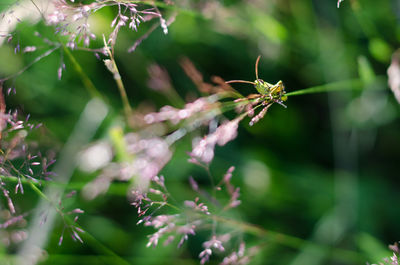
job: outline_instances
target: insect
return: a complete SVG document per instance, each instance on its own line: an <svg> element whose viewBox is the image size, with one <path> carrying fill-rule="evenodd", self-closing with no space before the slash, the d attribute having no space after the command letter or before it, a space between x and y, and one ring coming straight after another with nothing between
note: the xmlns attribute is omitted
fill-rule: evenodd
<svg viewBox="0 0 400 265"><path fill-rule="evenodd" d="M275 85L266 82L258 77L258 66L261 56L259 55L256 61L255 65L255 69L256 79L254 82L242 80L235 80L227 81L228 84L233 83L246 83L254 85L259 94L252 94L248 96L249 99L260 98L263 100L265 105L269 105L275 102L285 107L287 106L282 103L287 100L286 91L285 93L285 88L282 81L278 81Z"/></svg>

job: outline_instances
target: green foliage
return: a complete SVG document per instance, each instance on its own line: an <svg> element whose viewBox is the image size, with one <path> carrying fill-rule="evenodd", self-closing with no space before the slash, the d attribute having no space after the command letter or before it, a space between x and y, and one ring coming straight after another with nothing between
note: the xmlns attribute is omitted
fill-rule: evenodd
<svg viewBox="0 0 400 265"><path fill-rule="evenodd" d="M262 251L254 260L253 264L364 264L368 261L377 262L387 255L386 245L400 239L399 221L400 213L395 205L399 198L398 159L400 155L399 106L387 87L386 71L392 54L400 44L400 29L397 2L393 0L367 0L343 1L338 10L335 1L195 1L183 7L178 0L175 7L157 1L157 6L168 15L177 12L176 21L169 26L167 36L158 28L132 53L125 52L151 27L144 23L137 31L122 29L113 53L129 102L138 115L156 110L165 105L182 106L184 101L191 101L205 94L198 90L179 65L181 57L189 57L208 83L215 74L226 80L254 80L254 63L258 55L262 55L259 65L260 78L271 84L283 81L286 91L288 109L278 107L269 109L264 119L252 127L248 126L249 118L240 123L238 139L224 146L218 146L210 168L215 176L222 176L231 165L237 166L231 181L241 187L241 205L231 213L238 223L225 222L234 229L241 230L249 246L260 245ZM45 144L37 148L46 154L61 153L86 103L95 97L102 97L111 111L91 141L111 141L116 157L113 163L134 159L126 151L121 124L125 123L133 128L141 125L134 119L126 121L122 100L112 75L93 54L80 50L71 51L61 47L14 79L4 82L4 91L15 86L18 94L7 96L7 108L18 107L24 115L30 113L33 121L42 122L45 126L32 140ZM198 264L198 253L204 240L190 238L186 246L178 250L175 245L145 248L151 230L137 225L137 211L125 200L131 183L119 182L112 183L108 192L91 201L82 196L86 184L102 172L86 172L76 167L69 183L42 181L43 187L61 185L67 190L78 190L77 198L70 204L85 210L82 220L84 246L65 236L63 246L57 246L63 225L60 220L51 232L43 264ZM16 28L17 37L0 49L0 77L6 77L16 72L48 49L47 45L31 36L37 30L54 42L59 38L46 32L46 25L23 23ZM191 137L202 137L204 132L193 131L174 144L175 155L162 171L170 192L178 202L195 197L186 179L193 175L207 190L210 186L206 171L186 162L191 148ZM150 90L148 68L155 63L166 68L174 91L166 97L165 91ZM93 16L100 26L93 29L97 33L110 25L116 11L111 8ZM40 48L32 54L12 54L15 45L27 46L33 42ZM245 96L256 92L251 84L234 84L235 89ZM56 79L62 57L66 66L61 80ZM31 204L41 197L32 192L25 193ZM100 35L90 48L100 48L103 44ZM0 259L8 254L0 242ZM233 107L228 105L227 118L234 115ZM168 135L168 128L155 128ZM150 129L142 134L150 135L155 133ZM16 183L16 179L8 179L7 184Z"/></svg>

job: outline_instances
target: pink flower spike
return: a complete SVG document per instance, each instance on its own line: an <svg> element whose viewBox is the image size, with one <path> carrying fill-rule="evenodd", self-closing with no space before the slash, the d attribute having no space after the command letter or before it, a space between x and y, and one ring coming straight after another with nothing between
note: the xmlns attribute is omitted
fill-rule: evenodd
<svg viewBox="0 0 400 265"><path fill-rule="evenodd" d="M63 241L63 235L61 235L59 240L58 244L60 247Z"/></svg>
<svg viewBox="0 0 400 265"><path fill-rule="evenodd" d="M72 230L72 235L71 236L74 240L74 241L78 240L79 242L83 243L83 241L76 231Z"/></svg>
<svg viewBox="0 0 400 265"><path fill-rule="evenodd" d="M189 180L190 184L193 190L195 191L199 191L199 187L197 183L191 175L189 178Z"/></svg>
<svg viewBox="0 0 400 265"><path fill-rule="evenodd" d="M75 227L76 230L81 233L85 233L86 232L82 229L78 227Z"/></svg>
<svg viewBox="0 0 400 265"><path fill-rule="evenodd" d="M71 212L74 213L78 213L79 214L84 213L84 211L78 208L75 209Z"/></svg>

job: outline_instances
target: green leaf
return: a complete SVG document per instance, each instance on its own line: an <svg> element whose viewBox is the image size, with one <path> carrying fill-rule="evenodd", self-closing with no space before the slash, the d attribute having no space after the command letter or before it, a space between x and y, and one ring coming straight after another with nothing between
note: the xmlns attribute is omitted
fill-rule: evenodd
<svg viewBox="0 0 400 265"><path fill-rule="evenodd" d="M386 63L390 61L391 55L393 50L389 45L388 43L381 39L375 38L376 39L371 39L369 45L369 50L372 56L377 60L381 62Z"/></svg>
<svg viewBox="0 0 400 265"><path fill-rule="evenodd" d="M358 70L360 78L364 83L371 83L375 78L376 77L373 69L370 63L366 57L364 56L359 56L358 61Z"/></svg>
<svg viewBox="0 0 400 265"><path fill-rule="evenodd" d="M391 253L388 249L388 248L384 246L384 244L376 238L371 235L367 233L361 233L356 239L358 247L367 255L370 260L368 261L371 262L375 263L381 261L382 261L383 258L388 257L392 254Z"/></svg>

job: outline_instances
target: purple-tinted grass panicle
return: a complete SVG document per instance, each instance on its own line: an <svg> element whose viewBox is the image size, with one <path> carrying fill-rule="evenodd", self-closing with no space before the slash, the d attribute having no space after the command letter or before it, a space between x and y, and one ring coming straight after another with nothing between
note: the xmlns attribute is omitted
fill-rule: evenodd
<svg viewBox="0 0 400 265"><path fill-rule="evenodd" d="M232 237L231 233L215 234L216 224L211 213L205 203L201 202L199 196L192 200L187 200L183 201L184 209L170 204L164 179L163 177L154 177L150 183L163 189L149 188L147 193L137 190L132 191L132 205L137 208L139 219L138 224L144 224L144 226L152 227L157 231L148 236L147 247L157 247L161 241L165 245L171 244L176 239L178 239L177 246L179 248L183 246L184 242L188 240L190 236L196 236L196 229L203 229L211 224L213 228L211 238L203 243L203 251L199 252L200 263L205 264L216 250L218 253L225 252L225 248L224 243L228 242ZM235 167L230 167L222 179L221 184L226 186L231 198L225 210L235 207L241 202L237 200L239 194L239 188L234 188L230 181ZM249 256L244 256L244 243L240 244L239 251L233 252L224 259L225 264L247 264L249 260ZM200 190L199 185L191 176L189 180L193 190L203 196L204 192ZM176 214L158 214L161 208L168 209L172 209L179 212ZM213 203L217 199L206 195ZM158 198L162 198L161 202Z"/></svg>
<svg viewBox="0 0 400 265"><path fill-rule="evenodd" d="M62 65L57 69L57 72L58 80L61 80L62 76L63 69L64 71L66 67L64 63L60 64Z"/></svg>
<svg viewBox="0 0 400 265"><path fill-rule="evenodd" d="M37 47L35 46L27 46L23 49L23 53L31 53L36 51L37 49Z"/></svg>
<svg viewBox="0 0 400 265"><path fill-rule="evenodd" d="M147 31L147 32L137 39L132 46L129 47L128 50L129 53L134 52L139 45L146 39L147 39L150 34L155 30L156 30L159 24L153 24ZM166 20L159 15L157 16L160 17L160 24L165 34L168 33L167 28L167 27L175 21L175 16L176 18L177 13L175 13L171 15L171 17L167 20ZM154 16L147 16L146 17L144 21L148 21L150 17L150 19L154 18Z"/></svg>
<svg viewBox="0 0 400 265"><path fill-rule="evenodd" d="M228 204L224 207L225 210L230 208L234 208L241 204L241 201L239 200L238 199L240 195L240 188L238 187L233 187L235 186L231 183L232 175L232 174L235 168L234 166L231 166L223 177L220 183L220 184L217 185L217 189L219 190L223 189L221 188L222 184L224 184L229 195L230 195L230 199Z"/></svg>
<svg viewBox="0 0 400 265"><path fill-rule="evenodd" d="M74 241L80 241L78 242L83 243L83 241L79 235L76 230L76 227L72 228L71 229L71 236Z"/></svg>
<svg viewBox="0 0 400 265"><path fill-rule="evenodd" d="M164 139L157 137L146 138L136 133L130 133L124 136L124 139L126 155L129 157L136 157L128 161L117 162L108 164L103 168L101 174L93 181L87 184L84 189L84 196L89 199L92 199L101 194L106 192L111 182L115 180L124 181L134 180L135 186L143 190L147 190L150 182L154 178L170 159L172 155L169 145ZM161 177L157 180L160 182L162 178Z"/></svg>
<svg viewBox="0 0 400 265"><path fill-rule="evenodd" d="M259 247L254 247L247 249L246 250L245 243L241 242L239 246L237 251L232 252L230 255L226 256L220 264L221 265L245 265L250 263L252 257L256 255L259 251Z"/></svg>
<svg viewBox="0 0 400 265"><path fill-rule="evenodd" d="M86 232L81 228L78 226L77 222L79 218L79 214L83 214L84 210L77 208L67 212L62 205L62 201L60 199L59 204L59 208L55 208L61 217L64 223L63 229L61 234L59 240L58 244L61 245L64 239L64 234L66 230L69 231L71 237L73 241L78 241L83 244L83 240L79 234L80 232L82 234ZM73 216L74 216L72 223L67 217L66 219L66 215ZM65 198L71 198L70 194L66 194Z"/></svg>
<svg viewBox="0 0 400 265"><path fill-rule="evenodd" d="M171 106L166 106L162 107L160 111L155 113L150 113L145 116L144 119L147 124L151 124L156 123L168 121L173 124L177 124L182 121L191 118L201 118L202 114L204 117L207 113L207 112L211 111L217 107L215 105L217 98L213 96L205 98L200 98L191 103L187 103L183 109L177 109Z"/></svg>
<svg viewBox="0 0 400 265"><path fill-rule="evenodd" d="M6 210L0 210L0 243L4 246L9 247L17 244L24 240L28 237L28 233L25 229L27 222L25 218L27 215L27 213L19 215L13 216L10 211Z"/></svg>
<svg viewBox="0 0 400 265"><path fill-rule="evenodd" d="M197 182L196 182L192 176L190 176L189 179L190 184L192 189L197 192L199 191L199 186Z"/></svg>
<svg viewBox="0 0 400 265"><path fill-rule="evenodd" d="M78 193L76 192L78 191L74 190L70 192L65 195L66 198L70 198L76 195Z"/></svg>
<svg viewBox="0 0 400 265"><path fill-rule="evenodd" d="M18 113L19 112L9 110L6 115L6 107L3 93L0 93L0 114L1 118L0 123L0 150L1 174L3 178L0 183L0 188L4 197L6 198L8 207L12 214L16 214L17 210L11 196L10 189L15 194L19 193L24 194L24 186L27 180L37 184L42 177L46 178L48 165L43 160L47 159L42 157L40 152L36 155L32 154L33 149L31 143L26 141L28 134L37 127L37 126L29 121L30 116L29 114L21 120ZM6 183L9 177L11 179L16 178L16 183L14 188L10 188L11 183ZM13 161L23 161L21 162L15 162Z"/></svg>
<svg viewBox="0 0 400 265"><path fill-rule="evenodd" d="M187 76L189 77L196 86L200 92L209 94L217 92L217 89L212 85L204 81L203 76L197 69L192 61L185 57L181 59L180 63Z"/></svg>
<svg viewBox="0 0 400 265"><path fill-rule="evenodd" d="M179 248L200 230L210 231L210 238L202 244L203 249L198 255L201 264L208 262L214 253L227 255L220 264L247 264L252 253L245 255L245 245L241 242L237 251L225 254L235 233L228 231L223 221L227 211L240 205L240 189L231 183L234 166L230 167L216 186L210 168L216 146L223 146L237 138L239 123L248 116L252 125L261 120L274 102L282 104L282 100L268 95L254 94L244 97L220 77L214 76L211 83L207 83L191 61L185 57L181 62L181 66L197 88L200 96L185 103L174 89L170 77L165 69L155 64L147 68L150 76L147 86L169 98L174 106L164 106L157 112L151 112L140 116L141 122L134 122L140 125L133 131L126 132L121 129L120 133L111 139L91 146L82 151L79 156L86 164L79 169L92 173L98 172L98 176L83 188L82 195L89 200L106 192L113 181L123 181L131 183L128 199L136 209L138 217L138 223L155 230L148 237L147 247L157 247L161 242L165 245L173 243ZM100 61L100 53L109 57L103 61L115 80L122 81L114 57L114 48L118 40L118 35L124 27L136 32L140 24L151 21L149 29L137 39L128 51L132 51L155 30L160 27L164 34L168 33L170 24L174 21L176 13L160 12L157 4L114 0L95 0L88 4L76 3L72 0L52 0L50 11L42 14L47 24L53 26L57 34L67 38L66 45L34 33L52 48L40 56L28 67L62 47L91 51ZM40 193L44 182L51 179L54 174L50 169L55 160L44 157L40 153L33 155L26 141L27 133L40 126L29 122L29 116L25 119L20 119L17 112L7 111L3 93L0 93L0 154L1 170L0 187L2 195L7 203L9 217L0 224L0 228L8 228L24 220L25 215L19 213L18 205L14 205L12 198L17 193L24 194L24 185L33 184L35 189ZM200 128L208 128L208 134L193 139L189 162L199 165L206 170L210 178L211 187L202 188L191 176L189 182L195 196L179 201L167 190L166 179L160 173L173 156L174 143ZM76 206L66 209L61 199L58 204L49 200L49 204L56 209L64 224L58 244L63 244L65 232L69 233L71 240L83 243L82 236L83 230L77 223L79 216L85 212ZM96 37L91 28L91 16L96 12L106 7L115 9L116 13L110 24L111 32L107 37L103 36L105 47L98 49L90 49L91 43ZM21 46L17 43L14 52L35 53L41 46ZM60 64L57 70L57 77L61 80L63 72L66 68L61 50ZM17 179L15 187L10 189L11 184L3 180L2 176L13 177ZM0 37L7 38L14 43L18 40L10 33ZM226 119L223 114L230 111L236 116L230 120ZM0 82L12 80L28 68L25 68L11 78L1 79ZM13 161L18 158L23 160L22 165L14 166ZM65 195L63 199L71 198L77 191L73 191ZM44 211L42 221L45 225L48 212ZM127 122L135 114L129 112L127 116ZM170 0L164 0L168 4L172 4ZM224 188L227 194L220 192ZM9 89L8 95L14 90ZM258 108L262 109L256 114Z"/></svg>
<svg viewBox="0 0 400 265"><path fill-rule="evenodd" d="M225 122L218 127L214 132L206 136L202 139L200 141L194 142L192 151L190 154L192 161L199 161L208 164L211 162L214 156L214 149L216 144L222 146L232 140L237 136L237 132L239 119L234 120Z"/></svg>
<svg viewBox="0 0 400 265"><path fill-rule="evenodd" d="M400 104L400 50L399 50L393 54L392 57L391 63L387 71L388 77L388 84L394 95L398 103Z"/></svg>
<svg viewBox="0 0 400 265"><path fill-rule="evenodd" d="M0 228L7 228L14 225L17 225L22 226L20 225L24 223L27 221L23 218L28 214L24 214L18 215L13 217L9 211L5 211L0 215L1 217L1 219L6 219L6 221L0 224Z"/></svg>
<svg viewBox="0 0 400 265"><path fill-rule="evenodd" d="M400 249L399 244L400 242L396 242L392 245L389 245L389 249L398 254L400 254Z"/></svg>
<svg viewBox="0 0 400 265"><path fill-rule="evenodd" d="M208 208L204 203L199 203L199 199L197 196L194 201L192 201L186 200L184 203L185 206L194 210L194 211L198 211L203 213L207 215L210 215L210 211L209 213Z"/></svg>
<svg viewBox="0 0 400 265"><path fill-rule="evenodd" d="M161 187L164 187L165 191L153 189L149 189L149 192L154 195L162 198L162 202L148 197L147 193L144 193L138 190L134 190L132 193L133 202L131 204L137 208L139 218L141 218L137 224L143 223L146 226L150 226L157 230L156 232L149 236L147 247L153 246L153 247L157 246L159 241L161 238L165 239L164 244L170 244L175 238L179 238L178 247L181 247L185 241L189 239L189 235L195 235L195 230L197 226L201 224L201 220L195 220L189 221L188 216L185 216L184 212L172 215L167 215L163 214L157 215L157 212L162 208L167 206L171 207L167 201L168 196L163 179L160 183L161 177L156 177L151 181ZM193 210L196 211L195 208L202 212L206 211L208 209L202 204L197 204L198 199L189 206L193 206Z"/></svg>
<svg viewBox="0 0 400 265"><path fill-rule="evenodd" d="M250 126L252 126L264 117L268 110L271 105L268 105L264 107L257 115L253 117L249 123Z"/></svg>
<svg viewBox="0 0 400 265"><path fill-rule="evenodd" d="M184 242L188 240L189 235L195 235L195 230L197 226L198 223L200 223L200 221L195 221L197 222L189 223L188 223L185 225L178 227L177 232L178 234L182 235L180 240L178 243L177 247L180 248L181 248Z"/></svg>
<svg viewBox="0 0 400 265"><path fill-rule="evenodd" d="M12 213L10 214L15 214L16 212L14 204L12 200L9 195L9 191L5 188L6 184L4 182L0 182L0 189L1 189L4 196L6 198L9 210Z"/></svg>
<svg viewBox="0 0 400 265"><path fill-rule="evenodd" d="M209 261L214 249L215 250L220 252L224 252L225 250L223 243L229 240L230 239L230 235L228 234L227 234L219 236L213 235L210 240L204 242L203 245L204 250L199 254L200 262L200 264L204 264Z"/></svg>
<svg viewBox="0 0 400 265"><path fill-rule="evenodd" d="M77 48L78 43L83 41L84 46L89 46L91 39L95 39L97 37L91 32L90 25L88 20L90 14L96 11L101 8L96 2L89 5L84 5L74 6L69 4L63 0L59 0L57 1L53 1L54 9L52 13L48 14L46 18L46 22L50 25L56 25L56 33L66 36L68 36L69 40L66 46L72 49Z"/></svg>
<svg viewBox="0 0 400 265"><path fill-rule="evenodd" d="M58 244L60 247L62 245L64 237L65 226L64 226L61 234L59 239Z"/></svg>
<svg viewBox="0 0 400 265"><path fill-rule="evenodd" d="M400 242L396 242L392 245L389 245L389 248L392 252L393 250L392 256L383 259L383 261L376 264L371 264L374 265L399 265L400 263L400 251L399 244ZM366 264L369 265L369 263Z"/></svg>
<svg viewBox="0 0 400 265"><path fill-rule="evenodd" d="M171 82L171 80L168 73L165 68L162 67L157 64L153 64L149 66L147 70L150 78L148 82L148 86L153 90L168 94L173 88Z"/></svg>
<svg viewBox="0 0 400 265"><path fill-rule="evenodd" d="M173 21L165 20L160 12L156 7L148 8L144 5L114 0L106 1L97 0L89 4L77 4L73 5L64 0L52 0L52 12L45 14L47 24L56 26L56 33L69 37L66 46L72 49L77 49L80 43L83 43L83 46L88 47L91 41L96 38L95 34L91 31L91 24L90 16L94 13L106 7L117 7L118 11L116 16L110 24L113 29L107 39L107 43L114 47L117 41L118 34L123 27L127 27L137 32L138 27L142 22L146 22L156 18L160 20L159 24L166 35L168 32L168 25ZM133 52L132 46L129 50Z"/></svg>

